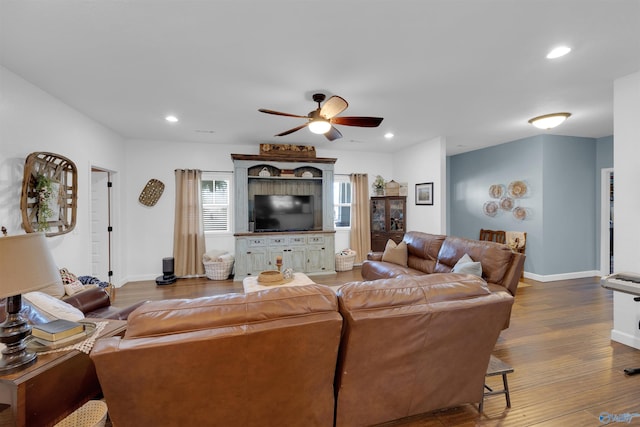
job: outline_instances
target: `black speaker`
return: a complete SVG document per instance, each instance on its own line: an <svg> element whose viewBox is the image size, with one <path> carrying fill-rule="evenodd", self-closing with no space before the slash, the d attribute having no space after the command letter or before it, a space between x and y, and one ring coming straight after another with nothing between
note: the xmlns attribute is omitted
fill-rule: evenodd
<svg viewBox="0 0 640 427"><path fill-rule="evenodd" d="M167 285L175 283L177 281L177 277L174 274L174 257L166 257L168 258L163 258L162 262L163 268L163 276L156 277L156 285Z"/></svg>
<svg viewBox="0 0 640 427"><path fill-rule="evenodd" d="M174 273L174 258L172 257L166 257L168 258L163 258L162 263L163 261L163 274L166 276L173 275Z"/></svg>

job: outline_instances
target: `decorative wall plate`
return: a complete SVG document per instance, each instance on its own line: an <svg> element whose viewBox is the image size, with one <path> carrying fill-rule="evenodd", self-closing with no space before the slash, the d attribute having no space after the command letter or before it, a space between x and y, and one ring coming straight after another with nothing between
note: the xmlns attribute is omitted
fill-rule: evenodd
<svg viewBox="0 0 640 427"><path fill-rule="evenodd" d="M527 193L528 192L528 188L526 183L522 181L514 181L509 184L508 188L508 192L511 197L518 198L524 197Z"/></svg>
<svg viewBox="0 0 640 427"><path fill-rule="evenodd" d="M156 179L150 179L145 186L142 191L139 197L139 202L146 206L150 207L155 205L161 196L163 192L165 187L163 183Z"/></svg>
<svg viewBox="0 0 640 427"><path fill-rule="evenodd" d="M505 191L505 186L501 184L493 184L495 185L491 185L489 189L489 193L490 197L498 199L502 197L504 195Z"/></svg>
<svg viewBox="0 0 640 427"><path fill-rule="evenodd" d="M500 200L500 208L507 211L511 211L514 207L514 200L510 197L502 197Z"/></svg>
<svg viewBox="0 0 640 427"><path fill-rule="evenodd" d="M519 220L525 220L527 216L527 211L526 209L521 207L516 207L512 212L514 217Z"/></svg>
<svg viewBox="0 0 640 427"><path fill-rule="evenodd" d="M498 204L494 201L489 201L484 204L483 209L485 215L492 217L496 216L498 212L499 208Z"/></svg>

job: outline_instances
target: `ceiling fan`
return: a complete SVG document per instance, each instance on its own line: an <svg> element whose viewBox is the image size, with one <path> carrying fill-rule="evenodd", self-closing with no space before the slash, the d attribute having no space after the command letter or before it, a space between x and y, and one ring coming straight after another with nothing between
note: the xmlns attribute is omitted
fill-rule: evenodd
<svg viewBox="0 0 640 427"><path fill-rule="evenodd" d="M307 119L308 121L303 124L276 135L274 136L284 136L290 134L308 126L311 132L318 134L324 134L327 139L331 141L341 138L342 134L333 126L334 124L341 125L363 127L377 127L382 122L383 118L375 117L335 117L348 107L347 101L341 97L337 96L331 96L321 107L321 103L325 100L326 96L320 92L313 95L313 100L318 103L317 109L305 116L285 113L267 109L259 109L260 112L277 115Z"/></svg>

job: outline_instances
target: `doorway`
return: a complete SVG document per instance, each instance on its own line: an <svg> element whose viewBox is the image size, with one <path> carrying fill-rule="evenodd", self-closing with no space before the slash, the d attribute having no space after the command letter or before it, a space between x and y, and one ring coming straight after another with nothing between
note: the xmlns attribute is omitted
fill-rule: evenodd
<svg viewBox="0 0 640 427"><path fill-rule="evenodd" d="M601 170L601 208L600 231L600 265L601 275L606 275L613 274L614 270L614 244L613 240L614 224L614 172L613 168L607 168Z"/></svg>
<svg viewBox="0 0 640 427"><path fill-rule="evenodd" d="M111 283L112 273L111 262L112 258L111 247L111 232L112 228L111 223L111 172L97 168L92 167L91 172L91 240L92 244L91 251L91 266L92 276L104 281Z"/></svg>

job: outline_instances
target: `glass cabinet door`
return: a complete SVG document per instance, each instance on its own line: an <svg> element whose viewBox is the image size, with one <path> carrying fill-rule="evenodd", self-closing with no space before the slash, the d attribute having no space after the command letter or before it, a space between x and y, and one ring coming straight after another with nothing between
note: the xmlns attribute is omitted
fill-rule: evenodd
<svg viewBox="0 0 640 427"><path fill-rule="evenodd" d="M385 216L385 199L379 200L371 200L371 231L386 231Z"/></svg>
<svg viewBox="0 0 640 427"><path fill-rule="evenodd" d="M390 231L405 231L404 206L404 200L390 200L389 205Z"/></svg>

